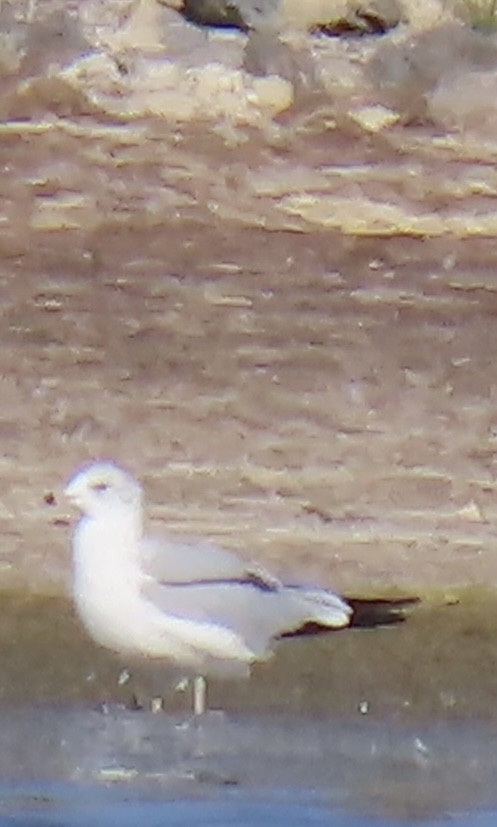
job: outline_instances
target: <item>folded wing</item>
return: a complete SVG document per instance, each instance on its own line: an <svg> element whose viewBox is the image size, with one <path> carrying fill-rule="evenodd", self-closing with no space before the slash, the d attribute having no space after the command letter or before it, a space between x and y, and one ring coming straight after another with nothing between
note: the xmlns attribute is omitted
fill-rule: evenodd
<svg viewBox="0 0 497 827"><path fill-rule="evenodd" d="M248 565L235 555L204 541L197 543L167 543L157 540L147 540L144 545L144 570L146 574L142 588L143 596L165 615L200 624L209 624L232 632L259 658L266 656L272 640L311 624L320 625L330 628L341 628L350 622L351 608L333 592L297 586L286 587L262 569Z"/></svg>

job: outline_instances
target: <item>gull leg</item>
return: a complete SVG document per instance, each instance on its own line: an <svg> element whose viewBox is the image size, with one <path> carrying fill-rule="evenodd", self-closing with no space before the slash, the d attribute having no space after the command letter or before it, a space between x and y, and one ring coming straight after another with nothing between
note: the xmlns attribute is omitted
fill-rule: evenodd
<svg viewBox="0 0 497 827"><path fill-rule="evenodd" d="M194 716L196 716L204 714L206 710L207 694L207 683L205 677L201 676L196 676L193 680L193 710Z"/></svg>

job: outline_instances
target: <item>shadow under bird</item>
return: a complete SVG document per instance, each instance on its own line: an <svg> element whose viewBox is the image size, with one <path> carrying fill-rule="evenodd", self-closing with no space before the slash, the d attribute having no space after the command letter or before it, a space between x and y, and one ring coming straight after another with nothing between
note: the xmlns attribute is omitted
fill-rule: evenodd
<svg viewBox="0 0 497 827"><path fill-rule="evenodd" d="M66 488L66 494L82 513L73 535L73 594L78 613L89 634L96 642L129 660L144 659L172 665L185 677L193 677L194 714L204 713L206 705L206 678L210 676L233 678L249 677L251 663L269 658L273 643L280 638L340 629L351 626L375 626L403 621L405 609L418 601L414 598L391 600L346 599L327 589L283 583L256 564L247 563L235 554L204 540L186 541L143 534L143 489L133 476L112 462L96 462L76 474Z"/></svg>

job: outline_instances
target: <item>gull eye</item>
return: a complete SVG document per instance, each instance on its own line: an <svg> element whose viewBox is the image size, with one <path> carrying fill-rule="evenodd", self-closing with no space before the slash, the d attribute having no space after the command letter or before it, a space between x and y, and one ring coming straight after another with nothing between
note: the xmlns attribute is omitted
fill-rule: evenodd
<svg viewBox="0 0 497 827"><path fill-rule="evenodd" d="M92 486L93 490L99 493L103 493L109 489L109 485L104 482L100 482L102 483L96 483Z"/></svg>

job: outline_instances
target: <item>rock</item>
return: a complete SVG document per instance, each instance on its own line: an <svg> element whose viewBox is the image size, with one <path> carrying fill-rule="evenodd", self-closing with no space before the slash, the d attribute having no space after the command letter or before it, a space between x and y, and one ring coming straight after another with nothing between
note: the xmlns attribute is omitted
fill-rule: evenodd
<svg viewBox="0 0 497 827"><path fill-rule="evenodd" d="M186 19L199 25L226 28L233 28L248 31L262 26L271 19L279 6L280 0L158 0L163 4L177 9Z"/></svg>
<svg viewBox="0 0 497 827"><path fill-rule="evenodd" d="M290 27L307 30L313 33L332 36L375 34L383 33L398 25L403 18L402 10L398 0L308 0L304 3L299 0L281 0L280 16Z"/></svg>

